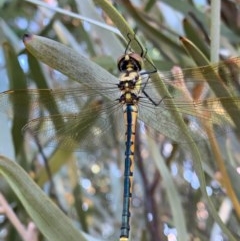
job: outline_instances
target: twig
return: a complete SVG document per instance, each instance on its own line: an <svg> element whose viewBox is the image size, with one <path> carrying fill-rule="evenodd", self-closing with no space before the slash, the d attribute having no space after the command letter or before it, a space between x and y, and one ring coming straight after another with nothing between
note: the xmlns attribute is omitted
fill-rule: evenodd
<svg viewBox="0 0 240 241"><path fill-rule="evenodd" d="M149 182L144 168L140 150L140 140L138 132L136 132L136 149L135 154L137 158L138 162L137 162L140 173L141 177L142 176L144 192L145 194L145 200L146 200L145 204L145 208L147 215L148 213L152 214L153 219L149 222L148 220L146 221L150 231L151 239L153 241L161 241L165 240L166 236L164 236L162 227L163 227L159 218L157 215L157 206L156 201L154 198L154 193L155 189ZM158 180L158 177L155 178ZM155 187L158 185L154 185Z"/></svg>
<svg viewBox="0 0 240 241"><path fill-rule="evenodd" d="M22 224L16 215L13 211L10 205L6 200L4 196L0 193L0 212L5 214L8 219L13 225L17 231L24 241L38 241L38 232L36 232L36 227L34 223L32 222L29 223L27 228Z"/></svg>

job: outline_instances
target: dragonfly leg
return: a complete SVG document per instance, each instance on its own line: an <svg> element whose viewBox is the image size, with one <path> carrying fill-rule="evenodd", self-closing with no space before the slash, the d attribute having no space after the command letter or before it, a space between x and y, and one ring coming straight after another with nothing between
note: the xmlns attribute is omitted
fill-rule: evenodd
<svg viewBox="0 0 240 241"><path fill-rule="evenodd" d="M153 68L153 70L149 71L150 70L140 73L140 75L142 75L156 73L157 71L157 70L153 63L146 57L147 53L147 48L144 49L143 47L137 38L136 39L136 35L135 33L133 38L132 39L129 32L127 35L127 36L129 40L127 46L125 50L125 54L127 54L127 53L130 48L130 44L132 40L135 40L137 44L138 44L141 49L141 51L140 56L146 60Z"/></svg>
<svg viewBox="0 0 240 241"><path fill-rule="evenodd" d="M148 80L151 78L149 77L144 85L142 89L142 92L149 100L154 106L159 106L162 102L164 99L169 99L173 97L169 96L164 96L164 97L160 99L161 100L157 102L153 100L150 96L145 90L146 87L148 83Z"/></svg>
<svg viewBox="0 0 240 241"><path fill-rule="evenodd" d="M147 49L143 57L153 68L153 70L149 71L151 70L144 71L146 72L141 72L140 75L152 74L157 72L157 68L155 66L149 59L145 57L147 53Z"/></svg>
<svg viewBox="0 0 240 241"><path fill-rule="evenodd" d="M132 40L135 40L141 49L141 51L140 56L143 57L146 55L147 51L146 48L144 51L144 49L136 37L136 35L135 33L133 38L130 37L131 34L129 33L128 32L127 36L129 40L129 41L125 50L125 54L129 51L127 50L131 47L129 47Z"/></svg>

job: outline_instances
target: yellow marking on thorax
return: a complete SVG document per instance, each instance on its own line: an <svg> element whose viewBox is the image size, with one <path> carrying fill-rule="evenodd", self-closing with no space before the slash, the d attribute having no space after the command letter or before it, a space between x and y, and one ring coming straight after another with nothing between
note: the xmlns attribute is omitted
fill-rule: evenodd
<svg viewBox="0 0 240 241"><path fill-rule="evenodd" d="M127 93L125 94L126 102L129 102L132 98L132 97L131 93Z"/></svg>
<svg viewBox="0 0 240 241"><path fill-rule="evenodd" d="M126 237L122 237L121 236L120 241L127 241L130 240Z"/></svg>
<svg viewBox="0 0 240 241"><path fill-rule="evenodd" d="M142 81L141 76L136 72L130 72L128 76L127 73L123 73L120 77L120 80L123 82L127 82L132 80L134 82L135 80L135 86L134 91L135 91L139 92L141 87Z"/></svg>

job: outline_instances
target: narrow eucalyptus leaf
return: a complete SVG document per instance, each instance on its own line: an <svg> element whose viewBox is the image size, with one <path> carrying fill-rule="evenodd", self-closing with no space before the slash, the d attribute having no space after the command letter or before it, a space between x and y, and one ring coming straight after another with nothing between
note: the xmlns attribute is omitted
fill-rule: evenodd
<svg viewBox="0 0 240 241"><path fill-rule="evenodd" d="M0 155L0 171L16 194L22 203L26 210L45 237L52 241L64 241L68 240L75 241L87 241L88 239L84 238L83 234L78 231L73 225L68 217L63 214L57 207L43 192L33 181L21 167L14 162Z"/></svg>
<svg viewBox="0 0 240 241"><path fill-rule="evenodd" d="M27 87L27 83L26 78L22 69L19 63L17 54L15 52L14 48L8 43L4 43L3 46L4 54L6 62L8 78L9 78L10 86L11 89L26 89ZM17 101L14 97L11 100L13 104L13 120L12 131L13 141L16 155L17 154L19 154L22 148L23 138L21 131L22 126L25 124L28 118L29 110L29 99L27 95L26 95L22 97L22 100L25 104L24 114L23 118L19 119L17 118L18 114Z"/></svg>
<svg viewBox="0 0 240 241"><path fill-rule="evenodd" d="M108 72L96 64L81 55L77 53L72 49L62 44L47 38L42 37L34 35L25 35L23 40L26 47L29 52L39 60L66 75L71 79L87 86L93 82L100 87L102 87L101 83L102 84L111 83L118 83L118 80Z"/></svg>

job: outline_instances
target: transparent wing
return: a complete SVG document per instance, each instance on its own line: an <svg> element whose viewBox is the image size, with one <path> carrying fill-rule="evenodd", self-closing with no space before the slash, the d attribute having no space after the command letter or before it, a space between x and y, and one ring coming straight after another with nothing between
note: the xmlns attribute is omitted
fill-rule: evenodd
<svg viewBox="0 0 240 241"><path fill-rule="evenodd" d="M90 87L83 86L73 89L59 89L55 90L49 89L34 89L12 90L7 91L0 93L0 111L9 113L10 116L15 115L19 118L25 118L26 114L30 114L32 118L36 118L40 115L68 114L77 113L81 110L81 106L90 98L95 98L100 96L104 96L111 99L115 99L119 97L116 94L117 86L109 84L103 88L95 88L95 86L88 86ZM40 111L44 111L40 113Z"/></svg>
<svg viewBox="0 0 240 241"><path fill-rule="evenodd" d="M235 97L233 98L216 98L208 99L201 101L176 101L175 104L176 109L173 108L172 101L167 98L163 99L161 103L157 106L149 106L149 103L142 101L143 108L139 108L140 110L139 118L143 120L146 124L146 125L163 134L169 137L176 142L181 143L186 143L186 132L172 120L173 117L168 110L175 111L179 112L182 115L183 119L187 124L189 128L188 134L192 136L194 141L200 141L204 139L207 140L209 136L207 131L209 126L215 127L215 136L221 136L225 135L231 131L240 132L237 126L229 115L225 110L225 108L235 113L238 118L239 112L240 102L240 98ZM223 102L225 106L223 107Z"/></svg>
<svg viewBox="0 0 240 241"><path fill-rule="evenodd" d="M121 105L112 104L107 104L102 101L92 101L84 106L79 113L74 114L62 115L57 115L45 116L34 119L30 121L24 126L23 131L29 133L30 137L35 139L41 143L41 145L46 146L63 149L71 151L76 150L87 150L94 148L99 147L103 140L105 134L109 135L109 131L113 129L112 124L113 124L110 120L110 116L114 114L118 116L119 123L115 123L118 125L123 125L123 116L122 109ZM122 138L125 136L123 134Z"/></svg>
<svg viewBox="0 0 240 241"><path fill-rule="evenodd" d="M110 121L110 116L114 114L116 117L118 128L124 128L122 106L117 102L116 86L110 87L102 89L94 89L83 87L79 89L61 90L38 89L18 90L7 91L0 94L0 110L4 111L17 118L26 120L23 132L28 132L31 139L37 139L43 146L59 147L67 150L80 149L84 149L98 146L107 130L113 129L113 122ZM104 90L105 95L112 95L114 89L114 100L110 101L98 93ZM121 139L125 136L121 134ZM79 142L82 145L79 147Z"/></svg>
<svg viewBox="0 0 240 241"><path fill-rule="evenodd" d="M221 83L231 92L236 93L236 91L239 91L239 86L240 64L240 57L236 57L234 58L230 58L224 61L214 64L201 67L190 68L184 69L178 72L169 72L171 71L163 72L161 70L161 78L169 87L170 93L174 95L174 88L172 88L173 83L176 87L178 85L182 85L182 81L184 81L187 87L191 90L195 86L199 84L209 83L209 85L215 85L220 88ZM146 91L161 87L161 84L154 80L150 80L146 87ZM220 96L223 97L225 96Z"/></svg>
<svg viewBox="0 0 240 241"><path fill-rule="evenodd" d="M142 76L141 96L139 106L140 119L144 121L148 126L178 142L182 142L185 136L184 132L177 124L173 122L171 113L167 110L175 110L170 99L174 101L178 112L182 113L183 117L189 124L190 130L198 133L196 140L203 138L207 138L207 133L202 127L204 123L208 123L219 126L216 135L223 135L233 128L237 128L238 115L240 103L236 86L238 85L239 66L240 58L233 58L214 65L197 68L186 69L174 75L170 72L163 72L163 80L168 85L171 96L160 96L155 88L160 88L161 84L153 80L147 76ZM0 111L6 111L18 118L31 121L23 128L35 136L45 140L50 146L61 145L69 149L75 148L75 145L81 138L83 147L91 146L101 140L101 137L107 130L114 129L114 124L109 119L113 114L117 115L117 120L116 127L123 132L124 127L122 109L120 104L116 101L120 96L120 92L116 84L112 84L106 83L102 86L86 81L86 85L79 86L79 88L63 90L38 89L32 90L17 90L7 91L0 94ZM201 101L193 102L188 94L192 92L193 88L197 85L206 83L206 79L217 86L220 80L233 94L233 98L227 97L208 99ZM186 89L183 88L183 80L186 85ZM213 75L213 70L217 73ZM89 101L94 101L89 105ZM227 114L224 110L228 110Z"/></svg>
<svg viewBox="0 0 240 241"><path fill-rule="evenodd" d="M140 112L140 118L149 126L156 130L161 132L172 139L178 142L183 142L186 134L179 126L173 123L171 114L166 110L176 111L172 104L173 100L178 112L182 114L184 120L188 122L191 131L198 134L193 136L195 141L208 138L208 134L206 132L206 124L210 124L218 127L216 130L216 135L220 136L225 134L233 129L239 133L240 120L239 115L240 108L239 87L239 76L240 58L236 57L221 62L217 64L201 67L185 69L175 72L161 72L161 78L167 86L171 96L160 96L156 90L157 88L161 88L161 83L158 82L150 78L148 79L143 79L143 83L147 83L142 95L141 104L144 106L138 109L143 109L147 110ZM195 95L194 91L198 91L199 87L201 88L207 83L215 88L220 89L222 86L229 91L230 96L223 96L220 98L213 98L200 101L193 101L191 97Z"/></svg>

